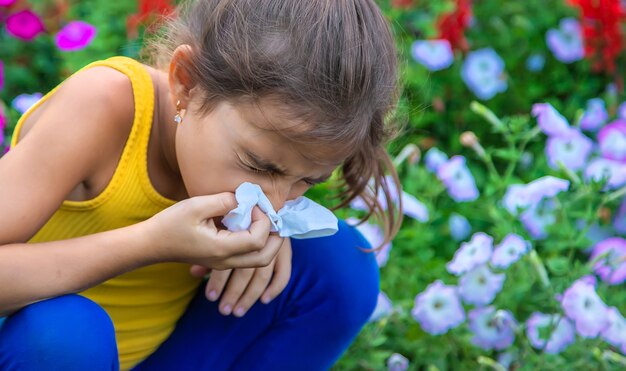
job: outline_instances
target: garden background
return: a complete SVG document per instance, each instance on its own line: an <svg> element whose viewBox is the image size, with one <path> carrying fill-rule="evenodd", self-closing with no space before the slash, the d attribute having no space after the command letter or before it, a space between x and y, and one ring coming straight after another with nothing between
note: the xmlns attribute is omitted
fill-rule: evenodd
<svg viewBox="0 0 626 371"><path fill-rule="evenodd" d="M394 31L402 62L402 97L396 114L389 118L404 127L390 146L404 189L396 192L396 201L402 200L406 217L398 236L378 254L382 289L376 313L334 369L395 370L553 370L626 370L626 291L626 199L626 95L624 91L626 0L378 0ZM144 35L157 29L159 16L170 14L173 2L166 0L113 1L105 0L0 0L0 154L9 150L10 136L19 116L40 97L86 63L116 55L139 57ZM374 222L358 226L374 246L380 244L381 232ZM337 214L345 219L363 215L362 204L357 201ZM329 185L314 188L310 195L324 203Z"/></svg>

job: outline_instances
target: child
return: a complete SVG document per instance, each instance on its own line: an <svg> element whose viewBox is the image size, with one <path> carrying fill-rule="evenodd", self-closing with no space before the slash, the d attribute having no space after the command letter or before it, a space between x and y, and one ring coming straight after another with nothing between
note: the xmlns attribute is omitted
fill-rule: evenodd
<svg viewBox="0 0 626 371"><path fill-rule="evenodd" d="M258 183L276 211L339 168L344 182L341 207L360 195L384 223L387 241L394 235L400 222L396 208L383 209L367 183L383 190L387 205L393 205L384 172L398 179L383 147L384 119L397 100L396 54L388 26L373 0L191 0L167 26L165 36L152 43L153 68L122 56L92 63L45 96L21 118L15 131L11 150L0 161L0 316L8 316L0 331L0 370L216 370L237 369L316 370L329 368L353 340L375 307L378 291L378 272L373 254L361 250L368 243L352 228L341 221L337 235L293 241L270 232L270 221L255 207L249 231L225 231L220 219L238 206L233 192L243 182ZM207 284L201 280L210 272Z"/></svg>

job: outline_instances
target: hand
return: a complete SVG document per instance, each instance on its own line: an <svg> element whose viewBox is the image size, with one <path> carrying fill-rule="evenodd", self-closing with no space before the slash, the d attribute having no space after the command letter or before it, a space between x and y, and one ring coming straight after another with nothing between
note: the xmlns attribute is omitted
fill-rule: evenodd
<svg viewBox="0 0 626 371"><path fill-rule="evenodd" d="M259 298L265 305L280 294L288 284L291 274L291 264L292 252L289 238L285 238L281 248L276 256L267 267L220 270L212 270L209 280L206 286L205 293L208 300L215 301L223 293L220 303L220 311L224 316L232 313L237 317L242 317ZM197 265L191 267L191 274L197 277L201 277L208 273L209 269ZM223 292L225 285L227 289Z"/></svg>
<svg viewBox="0 0 626 371"><path fill-rule="evenodd" d="M247 268L264 267L271 263L283 243L283 239L270 233L270 222L266 215L257 207L253 208L251 225L248 231L232 232L218 228L213 218L220 218L238 205L233 193L226 193L193 197L177 203L141 223L142 232L148 239L146 252L154 263L163 262L180 262L200 265L214 269Z"/></svg>

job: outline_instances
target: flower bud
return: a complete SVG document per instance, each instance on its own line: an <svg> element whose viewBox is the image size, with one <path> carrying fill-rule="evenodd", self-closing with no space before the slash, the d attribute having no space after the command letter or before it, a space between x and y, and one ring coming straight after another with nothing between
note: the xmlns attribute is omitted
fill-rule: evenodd
<svg viewBox="0 0 626 371"><path fill-rule="evenodd" d="M470 147L470 148L478 144L478 139L475 134L471 131L466 131L461 134L460 139L461 144L466 147Z"/></svg>

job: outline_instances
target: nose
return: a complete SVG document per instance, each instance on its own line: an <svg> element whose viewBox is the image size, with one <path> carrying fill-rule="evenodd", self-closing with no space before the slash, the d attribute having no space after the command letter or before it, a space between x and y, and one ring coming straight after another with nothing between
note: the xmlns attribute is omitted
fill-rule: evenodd
<svg viewBox="0 0 626 371"><path fill-rule="evenodd" d="M276 183L270 184L267 188L263 189L264 192L270 201L275 211L280 210L284 205L287 200L291 199L292 188L291 185L286 182L280 184Z"/></svg>

